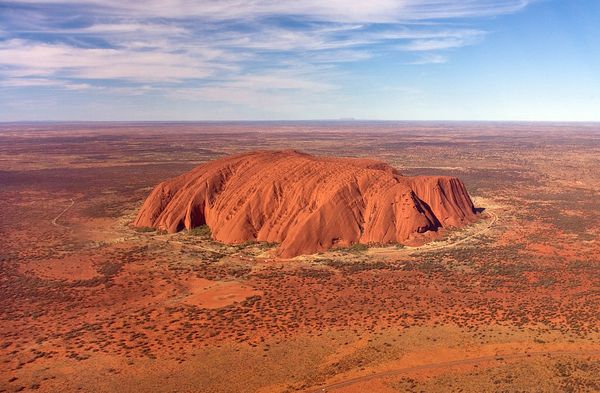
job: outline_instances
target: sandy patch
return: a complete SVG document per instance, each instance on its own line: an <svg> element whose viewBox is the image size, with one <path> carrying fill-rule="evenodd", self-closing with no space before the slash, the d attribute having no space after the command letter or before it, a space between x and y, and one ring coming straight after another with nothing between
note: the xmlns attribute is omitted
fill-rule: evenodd
<svg viewBox="0 0 600 393"><path fill-rule="evenodd" d="M235 281L214 281L199 278L190 280L185 284L189 294L181 302L203 308L218 308L242 301L252 296L262 295L262 291L259 291Z"/></svg>
<svg viewBox="0 0 600 393"><path fill-rule="evenodd" d="M383 380L371 380L364 382L359 382L350 386L342 387L330 390L325 389L324 392L330 392L328 391L339 393L362 393L366 392L389 393L398 393L398 391L386 385Z"/></svg>
<svg viewBox="0 0 600 393"><path fill-rule="evenodd" d="M78 280L88 280L98 277L99 275L91 259L79 256L56 259L49 259L24 263L19 266L19 271L24 274L28 275L32 275L42 279L75 281Z"/></svg>
<svg viewBox="0 0 600 393"><path fill-rule="evenodd" d="M350 356L359 350L365 348L369 343L370 335L367 335L348 345L339 347L336 351L325 358L321 366L321 368L329 367L337 362L341 361L346 357Z"/></svg>
<svg viewBox="0 0 600 393"><path fill-rule="evenodd" d="M526 249L540 255L550 256L551 255L559 255L559 251L557 248L547 244L534 243L526 245Z"/></svg>

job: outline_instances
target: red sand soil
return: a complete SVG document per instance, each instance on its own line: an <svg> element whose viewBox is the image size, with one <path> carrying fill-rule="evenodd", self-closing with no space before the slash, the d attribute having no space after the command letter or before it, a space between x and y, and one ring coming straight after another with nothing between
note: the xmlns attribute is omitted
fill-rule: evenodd
<svg viewBox="0 0 600 393"><path fill-rule="evenodd" d="M200 278L189 280L186 286L187 290L186 294L182 301L183 303L208 309L214 309L224 307L232 304L236 302L242 301L252 296L259 296L263 293L234 281L213 281Z"/></svg>
<svg viewBox="0 0 600 393"><path fill-rule="evenodd" d="M458 227L474 221L477 216L473 203L463 183L455 177L415 176L401 176L394 168L380 161L361 159L318 157L293 151L267 151L232 156L204 164L185 174L159 184L148 197L135 221L137 227L153 227L173 232L206 224L211 228L214 239L227 243L242 243L248 241L261 241L280 244L276 254L284 258L324 251L334 247L346 247L356 243L368 244L395 243L409 244L429 239L439 228Z"/></svg>
<svg viewBox="0 0 600 393"><path fill-rule="evenodd" d="M100 276L92 260L93 259L81 259L77 257L63 257L44 260L34 261L30 263L24 263L19 266L19 271L24 274L37 277L42 279L75 281L78 280L89 280Z"/></svg>
<svg viewBox="0 0 600 393"><path fill-rule="evenodd" d="M285 125L285 133L271 130L279 125L203 125L146 125L135 131L131 125L96 125L89 131L82 125L34 125L3 134L12 124L0 128L0 391L75 392L163 391L234 392L243 393L377 391L428 392L451 391L598 391L600 371L599 347L600 263L600 173L598 169L599 126L443 124L426 128L422 125L356 125L354 130L332 126ZM325 155L367 155L385 161L408 175L455 175L465 181L478 206L486 208L477 224L455 231L439 231L444 240L421 248L399 247L342 250L285 261L272 258L269 245L251 244L231 246L209 240L202 231L170 235L128 227L153 186L223 155L286 145ZM215 289L198 286L195 278L249 288L260 293L218 308L190 304L196 293L201 301L215 295ZM64 214L72 198L77 202Z"/></svg>

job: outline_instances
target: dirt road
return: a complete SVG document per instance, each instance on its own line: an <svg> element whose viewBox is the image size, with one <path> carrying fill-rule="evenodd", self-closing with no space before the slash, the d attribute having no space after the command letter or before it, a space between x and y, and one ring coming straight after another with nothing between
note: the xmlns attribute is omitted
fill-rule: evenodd
<svg viewBox="0 0 600 393"><path fill-rule="evenodd" d="M600 349L595 350L585 350L571 351L567 350L547 351L529 352L506 354L501 354L493 356L487 356L449 361L436 363L426 364L375 373L359 377L352 378L342 381L325 385L315 389L307 391L307 393L316 393L329 392L356 384L378 379L383 378L396 376L413 372L450 368L458 366L463 366L476 365L487 362L522 359L532 357L559 355L593 355L600 356Z"/></svg>
<svg viewBox="0 0 600 393"><path fill-rule="evenodd" d="M493 218L490 222L486 227L479 231L470 235L452 242L449 242L444 244L427 246L415 247L415 252L422 251L435 251L437 250L451 248L466 242L491 230L494 225L498 220L498 216L494 213L490 211L491 212L486 212ZM408 250L413 251L410 247L407 247Z"/></svg>
<svg viewBox="0 0 600 393"><path fill-rule="evenodd" d="M68 210L74 206L75 202L74 198L71 198L71 204L62 211L52 220L52 224L55 226L64 228L68 228L69 227L59 224L58 224L57 220L65 214Z"/></svg>

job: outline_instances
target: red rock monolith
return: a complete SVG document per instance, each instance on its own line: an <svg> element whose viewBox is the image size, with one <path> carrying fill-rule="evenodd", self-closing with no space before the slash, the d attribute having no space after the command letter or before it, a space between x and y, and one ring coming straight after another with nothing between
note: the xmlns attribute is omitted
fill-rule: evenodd
<svg viewBox="0 0 600 393"><path fill-rule="evenodd" d="M226 243L242 243L248 241L260 241L278 243L277 254L282 258L325 251L333 247L345 247L354 244L421 243L432 238L439 229L462 226L475 220L477 213L465 186L458 178L443 176L403 176L387 164L376 160L313 156L295 151L263 151L227 157L203 164L189 172L159 184L147 198L134 223L137 227L152 227L174 232L206 224L210 227L213 239Z"/></svg>

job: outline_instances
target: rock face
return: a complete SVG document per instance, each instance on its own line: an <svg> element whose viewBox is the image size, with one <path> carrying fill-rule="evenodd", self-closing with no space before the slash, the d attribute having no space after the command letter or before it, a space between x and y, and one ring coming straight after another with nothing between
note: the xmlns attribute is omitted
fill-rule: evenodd
<svg viewBox="0 0 600 393"><path fill-rule="evenodd" d="M134 222L136 226L163 229L171 233L205 224L210 227L214 239L226 243L241 243L249 240L280 243L276 253L283 258L324 251L332 247L345 247L357 243L392 243L415 244L431 239L439 228L459 227L475 220L477 216L474 206L463 183L458 178L425 176L407 177L383 162L365 159L318 157L294 151L265 151L227 157L204 164L187 173L161 183L151 192Z"/></svg>

